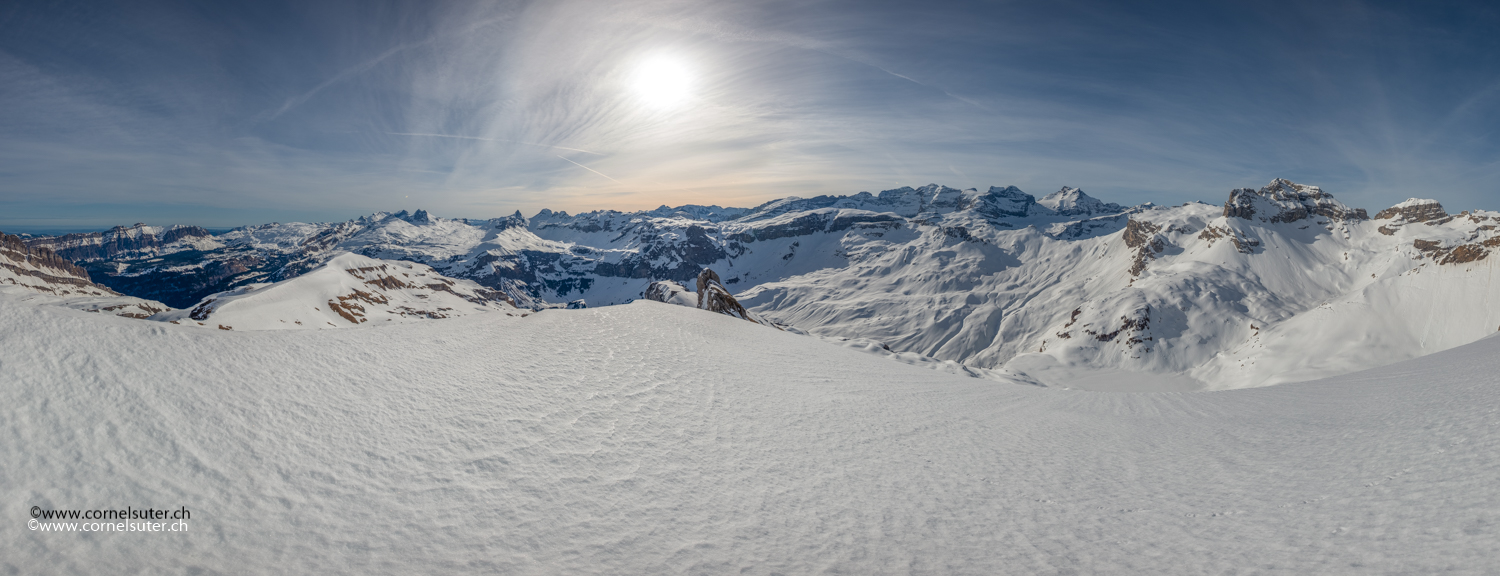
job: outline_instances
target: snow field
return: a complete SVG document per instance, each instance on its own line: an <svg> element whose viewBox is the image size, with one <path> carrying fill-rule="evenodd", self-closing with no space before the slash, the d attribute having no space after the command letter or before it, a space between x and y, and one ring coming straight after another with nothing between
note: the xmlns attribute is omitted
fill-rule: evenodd
<svg viewBox="0 0 1500 576"><path fill-rule="evenodd" d="M942 374L720 315L652 302L582 310L549 310L525 318L488 314L430 322L324 331L225 332L115 318L0 299L0 487L0 573L109 573L152 571L211 573L809 574L1255 573L1259 574L1486 573L1500 556L1498 484L1500 339L1492 338L1387 368L1310 383L1197 394L1110 394L1041 388ZM48 508L166 507L192 510L191 533L40 534L23 527L32 505Z"/></svg>

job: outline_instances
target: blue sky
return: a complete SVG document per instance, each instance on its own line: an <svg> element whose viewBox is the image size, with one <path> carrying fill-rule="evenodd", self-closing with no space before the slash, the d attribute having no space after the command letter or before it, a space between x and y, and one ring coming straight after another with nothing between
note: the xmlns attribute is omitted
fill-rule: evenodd
<svg viewBox="0 0 1500 576"><path fill-rule="evenodd" d="M276 221L337 221L373 212L423 208L442 216L487 217L542 209L634 209L690 203L746 206L788 195L844 194L935 182L963 188L1013 184L1040 197L1067 184L1119 203L1222 202L1231 188L1263 185L1276 176L1320 186L1353 206L1377 209L1412 196L1437 198L1451 209L1500 209L1500 6L1483 2L822 2L818 1L474 2L11 2L0 5L0 230L85 229L138 222L228 226ZM663 65L675 90L670 106L653 100Z"/></svg>

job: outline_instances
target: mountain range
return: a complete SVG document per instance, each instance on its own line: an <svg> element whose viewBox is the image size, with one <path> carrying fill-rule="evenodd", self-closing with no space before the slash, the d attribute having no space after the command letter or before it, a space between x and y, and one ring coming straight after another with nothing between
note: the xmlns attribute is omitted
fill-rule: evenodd
<svg viewBox="0 0 1500 576"><path fill-rule="evenodd" d="M852 195L778 199L749 209L690 205L635 212L552 212L488 219L440 218L423 211L378 213L339 223L270 223L214 235L196 226L157 227L140 224L91 234L14 238L23 249L51 255L89 285L175 309L151 317L174 320L236 300L294 300L301 303L273 314L243 305L235 329L282 327L293 308L318 327L351 324L325 306L353 290L376 294L349 270L387 266L463 289L381 292L381 321L409 318L387 304L456 296L451 304L410 310L469 309L524 313L570 303L572 307L617 305L645 298L653 281L671 282L680 293L711 268L716 286L765 323L883 353L911 355L1036 384L1107 390L1186 390L1240 388L1314 379L1388 364L1468 343L1495 332L1500 316L1490 305L1499 213L1473 210L1452 215L1436 200L1412 199L1374 214L1346 206L1320 188L1278 179L1263 187L1233 189L1222 204L1119 206L1067 187L1039 199L1014 187L960 190L934 184ZM299 288L269 288L300 279Z"/></svg>

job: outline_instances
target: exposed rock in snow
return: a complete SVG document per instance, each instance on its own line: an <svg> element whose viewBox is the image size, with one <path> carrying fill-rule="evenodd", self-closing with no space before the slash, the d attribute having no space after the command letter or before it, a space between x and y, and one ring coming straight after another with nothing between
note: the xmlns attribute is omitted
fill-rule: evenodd
<svg viewBox="0 0 1500 576"><path fill-rule="evenodd" d="M271 284L252 284L209 296L192 309L160 314L151 319L175 324L217 327L230 330L323 329L353 326L368 323L404 322L455 317L479 313L520 313L505 293L481 286L471 281L447 278L427 266L408 262L379 260L347 253L331 259L316 270L295 278Z"/></svg>
<svg viewBox="0 0 1500 576"><path fill-rule="evenodd" d="M697 276L697 308L769 326L776 327L774 323L766 321L745 309L722 283L718 275L710 269L705 269Z"/></svg>
<svg viewBox="0 0 1500 576"><path fill-rule="evenodd" d="M1364 209L1350 209L1315 186L1300 185L1284 179L1277 179L1259 190L1245 188L1233 190L1224 207L1223 216L1264 222L1281 223L1295 222L1314 216L1321 216L1336 221L1369 219Z"/></svg>
<svg viewBox="0 0 1500 576"><path fill-rule="evenodd" d="M1392 207L1381 211L1375 215L1374 220L1395 220L1399 223L1415 223L1443 220L1449 216L1437 200L1411 198Z"/></svg>
<svg viewBox="0 0 1500 576"><path fill-rule="evenodd" d="M660 302L690 307L697 307L697 296L675 281L653 281L643 294L644 299Z"/></svg>
<svg viewBox="0 0 1500 576"><path fill-rule="evenodd" d="M1128 222L1124 233L1122 237L1127 247L1135 249L1134 263L1129 271L1131 275L1137 277L1146 269L1148 260L1155 259L1157 254L1166 250L1164 241L1157 233L1161 231L1161 227L1150 222L1131 218Z"/></svg>
<svg viewBox="0 0 1500 576"><path fill-rule="evenodd" d="M62 295L73 294L101 296L114 294L111 290L92 284L86 271L44 247L31 247L17 236L0 233L0 277L4 283L24 286L36 291L54 293Z"/></svg>
<svg viewBox="0 0 1500 576"><path fill-rule="evenodd" d="M42 298L46 303L82 310L133 318L145 318L170 309L158 302L122 295L92 282L87 272L46 248L28 246L19 236L0 234L0 290L9 293L23 292L47 296Z"/></svg>

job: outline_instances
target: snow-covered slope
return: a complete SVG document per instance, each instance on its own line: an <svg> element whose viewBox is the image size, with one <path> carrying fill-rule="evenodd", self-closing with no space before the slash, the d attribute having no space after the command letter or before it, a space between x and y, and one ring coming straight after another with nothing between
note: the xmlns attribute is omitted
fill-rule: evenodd
<svg viewBox="0 0 1500 576"><path fill-rule="evenodd" d="M520 313L504 294L478 285L471 281L451 279L436 273L430 267L409 262L380 260L347 253L332 258L317 269L292 279L270 284L252 284L209 296L193 308L155 315L152 320L233 330L317 329L345 327L373 322L377 324L457 317L479 313Z"/></svg>
<svg viewBox="0 0 1500 576"><path fill-rule="evenodd" d="M0 300L0 487L0 573L169 573L848 574L1256 574L1487 573L1500 553L1499 485L1500 339L1491 338L1415 361L1314 383L1200 394L1111 394L1017 386L923 370L720 315L652 302L519 316L482 314L442 321L324 331L229 332L120 319ZM28 530L29 508L125 508L190 509L187 533L57 533Z"/></svg>

